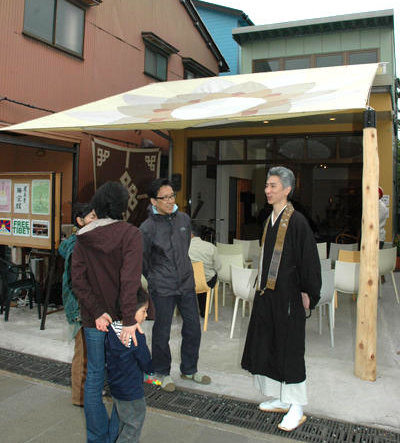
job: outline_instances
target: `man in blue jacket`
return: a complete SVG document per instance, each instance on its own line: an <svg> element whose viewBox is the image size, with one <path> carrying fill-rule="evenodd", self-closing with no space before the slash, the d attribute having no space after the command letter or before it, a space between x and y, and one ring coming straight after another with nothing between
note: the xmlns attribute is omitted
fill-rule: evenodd
<svg viewBox="0 0 400 443"><path fill-rule="evenodd" d="M171 356L169 344L172 319L174 310L177 305L182 318L183 324L182 328L181 359L180 369L182 378L203 384L210 384L210 377L199 373L197 367L201 335L199 316L192 265L188 254L191 238L191 221L188 215L179 211L175 201L175 194L171 182L167 179L156 179L150 186L148 193L150 199L149 216L140 227L143 237L143 273L148 282L148 288L155 307L155 320L152 332L152 356L155 373L160 377L162 389L171 392L175 390L175 384L170 376L171 364Z"/></svg>

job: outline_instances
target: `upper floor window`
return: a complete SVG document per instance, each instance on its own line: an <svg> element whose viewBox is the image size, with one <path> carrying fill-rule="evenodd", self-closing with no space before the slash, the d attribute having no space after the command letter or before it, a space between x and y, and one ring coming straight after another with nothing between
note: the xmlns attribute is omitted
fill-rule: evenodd
<svg viewBox="0 0 400 443"><path fill-rule="evenodd" d="M149 75L159 80L166 81L167 79L167 71L168 57L161 53L154 51L151 47L146 46L145 51L145 59L144 72Z"/></svg>
<svg viewBox="0 0 400 443"><path fill-rule="evenodd" d="M83 56L84 27L85 21L85 10L73 2L66 0L25 0L24 21L24 33L31 36L39 39L49 44L77 55Z"/></svg>
<svg viewBox="0 0 400 443"><path fill-rule="evenodd" d="M372 63L377 63L379 60L378 53L378 49L367 49L369 50L348 51L333 53L317 54L295 57L285 57L269 59L257 59L253 60L253 72L265 72L296 69L302 69L316 67L327 67L345 65Z"/></svg>
<svg viewBox="0 0 400 443"><path fill-rule="evenodd" d="M197 62L193 59L188 57L183 57L182 62L184 69L184 79L189 79L198 78L209 77L217 75L204 66Z"/></svg>
<svg viewBox="0 0 400 443"><path fill-rule="evenodd" d="M341 54L323 54L319 55L315 55L315 67L325 67L340 66L344 64L343 59L343 55Z"/></svg>
<svg viewBox="0 0 400 443"><path fill-rule="evenodd" d="M274 59L270 60L253 60L253 72L269 72L282 70L280 64L280 60L278 59Z"/></svg>
<svg viewBox="0 0 400 443"><path fill-rule="evenodd" d="M348 54L348 63L349 65L358 64L373 63L377 63L378 61L378 55L376 50L366 50L364 51L355 51Z"/></svg>
<svg viewBox="0 0 400 443"><path fill-rule="evenodd" d="M153 33L151 32L142 32L142 37L145 44L145 50L144 73L158 80L166 81L168 76L168 59L171 54L179 52L180 51Z"/></svg>

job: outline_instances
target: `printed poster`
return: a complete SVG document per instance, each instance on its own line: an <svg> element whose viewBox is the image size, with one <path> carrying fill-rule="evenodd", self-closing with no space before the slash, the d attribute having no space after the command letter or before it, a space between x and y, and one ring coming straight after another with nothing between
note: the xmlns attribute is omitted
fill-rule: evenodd
<svg viewBox="0 0 400 443"><path fill-rule="evenodd" d="M14 213L18 213L29 214L29 183L14 183Z"/></svg>
<svg viewBox="0 0 400 443"><path fill-rule="evenodd" d="M32 228L31 233L32 231L32 237L41 238L49 238L49 221L43 220L32 220Z"/></svg>
<svg viewBox="0 0 400 443"><path fill-rule="evenodd" d="M11 235L11 219L7 218L5 219L0 219L0 235Z"/></svg>
<svg viewBox="0 0 400 443"><path fill-rule="evenodd" d="M0 212L11 212L11 180L7 179L0 179Z"/></svg>
<svg viewBox="0 0 400 443"><path fill-rule="evenodd" d="M12 222L12 234L16 236L21 236L28 237L31 235L30 220L28 219L13 219Z"/></svg>
<svg viewBox="0 0 400 443"><path fill-rule="evenodd" d="M50 215L50 180L32 180L32 214L43 215Z"/></svg>

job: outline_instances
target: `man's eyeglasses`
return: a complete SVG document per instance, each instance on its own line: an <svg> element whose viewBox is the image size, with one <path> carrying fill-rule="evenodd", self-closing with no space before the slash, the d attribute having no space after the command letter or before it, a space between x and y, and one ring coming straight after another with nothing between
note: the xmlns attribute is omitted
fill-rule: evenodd
<svg viewBox="0 0 400 443"><path fill-rule="evenodd" d="M173 193L173 194L165 196L160 197L156 197L157 200L161 200L165 202L166 201L170 201L175 200L176 196L176 193Z"/></svg>

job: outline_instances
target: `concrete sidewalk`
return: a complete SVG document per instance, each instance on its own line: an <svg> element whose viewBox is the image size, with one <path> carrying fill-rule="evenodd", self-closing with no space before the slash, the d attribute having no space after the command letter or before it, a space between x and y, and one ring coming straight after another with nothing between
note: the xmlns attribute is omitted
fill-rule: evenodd
<svg viewBox="0 0 400 443"><path fill-rule="evenodd" d="M72 406L70 396L70 389L60 386L5 372L0 370L0 430L2 443L82 443L86 442L85 427L84 409ZM226 443L286 443L295 441L273 435L264 434L255 431L198 419L154 409L148 407L144 428L142 433L141 442L146 443Z"/></svg>
<svg viewBox="0 0 400 443"><path fill-rule="evenodd" d="M351 296L340 294L334 329L335 347L331 349L327 319L323 316L323 332L319 334L317 311L307 320L306 333L306 361L309 404L305 407L305 415L384 429L398 434L400 430L400 304L397 303L391 279L389 275L381 288L382 295L378 300L377 326L377 377L375 382L362 381L354 375L354 355L356 336L356 305ZM234 299L232 293L227 290L226 305L220 307L219 323L215 322L213 314L210 319L207 332L203 332L200 352L199 369L212 377L211 385L197 385L196 389L207 394L224 396L257 403L266 399L255 389L252 375L241 369L240 362L248 325L249 316L238 315L233 339L229 339ZM23 353L70 363L73 355L73 343L68 341L68 328L64 312L56 312L48 316L45 330L40 330L36 310L25 306L12 309L8 323L0 315L0 347ZM180 390L193 389L193 383L181 379L179 368L182 320L177 315L173 320L170 345L173 358L171 374ZM148 321L143 325L150 345L152 321ZM395 278L400 289L400 273L396 271Z"/></svg>

